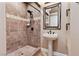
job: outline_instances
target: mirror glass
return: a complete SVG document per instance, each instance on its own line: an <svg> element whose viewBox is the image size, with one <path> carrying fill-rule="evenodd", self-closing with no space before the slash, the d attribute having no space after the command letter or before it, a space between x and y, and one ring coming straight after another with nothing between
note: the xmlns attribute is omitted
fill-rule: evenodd
<svg viewBox="0 0 79 59"><path fill-rule="evenodd" d="M60 22L61 18L60 20L61 16L59 15L61 15L60 10L61 12L60 8L60 4L56 4L52 5L45 7L43 12L44 12L43 18L44 16L43 23L43 28L46 29L60 29L61 25Z"/></svg>

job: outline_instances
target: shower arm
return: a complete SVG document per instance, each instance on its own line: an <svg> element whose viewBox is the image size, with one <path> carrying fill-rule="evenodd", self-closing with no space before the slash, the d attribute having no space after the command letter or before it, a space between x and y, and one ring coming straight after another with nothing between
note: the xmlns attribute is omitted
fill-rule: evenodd
<svg viewBox="0 0 79 59"><path fill-rule="evenodd" d="M30 14L30 18L33 18L33 14L32 11L28 10L26 11Z"/></svg>

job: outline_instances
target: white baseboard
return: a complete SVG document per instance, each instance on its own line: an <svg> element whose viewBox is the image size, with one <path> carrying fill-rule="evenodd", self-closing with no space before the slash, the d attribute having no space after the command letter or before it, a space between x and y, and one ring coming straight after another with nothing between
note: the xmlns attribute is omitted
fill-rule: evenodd
<svg viewBox="0 0 79 59"><path fill-rule="evenodd" d="M54 52L54 56L66 56L68 55L55 51ZM47 53L48 53L48 49L45 48L41 48L41 50L46 52Z"/></svg>

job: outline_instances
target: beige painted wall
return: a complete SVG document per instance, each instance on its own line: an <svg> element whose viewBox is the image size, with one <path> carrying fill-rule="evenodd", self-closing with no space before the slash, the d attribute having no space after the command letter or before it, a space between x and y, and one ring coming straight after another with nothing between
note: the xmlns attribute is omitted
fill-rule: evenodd
<svg viewBox="0 0 79 59"><path fill-rule="evenodd" d="M52 32L56 32L58 35L58 40L54 42L54 49L59 52L64 53L66 54L67 52L67 44L66 40L67 42L66 37L66 21L67 23L66 14L66 10L68 7L68 3L64 2L60 3L62 4L61 9L61 30L52 30ZM48 44L47 46L47 41L46 40L42 38L41 41L42 39L41 43L42 41L42 46L43 48L47 48ZM44 30L43 29L42 34L49 31L50 30Z"/></svg>
<svg viewBox="0 0 79 59"><path fill-rule="evenodd" d="M78 47L79 43L79 4L78 4L74 2L73 4L72 2L70 6L71 10L71 14L70 19L71 17L70 26L71 26L70 30L70 34L69 47L69 55L73 55L77 56L78 55L79 57L79 45Z"/></svg>
<svg viewBox="0 0 79 59"><path fill-rule="evenodd" d="M1 1L0 6L0 55L6 55L6 26L4 25L6 25L5 12L5 3L2 3Z"/></svg>

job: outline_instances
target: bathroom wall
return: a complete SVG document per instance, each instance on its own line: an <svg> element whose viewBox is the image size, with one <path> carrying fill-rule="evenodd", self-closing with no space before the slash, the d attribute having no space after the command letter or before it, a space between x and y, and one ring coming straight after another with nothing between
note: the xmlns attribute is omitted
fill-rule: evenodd
<svg viewBox="0 0 79 59"><path fill-rule="evenodd" d="M4 2L0 2L0 56L5 55L6 55L6 30L5 32L6 28L6 24L5 11L5 3Z"/></svg>
<svg viewBox="0 0 79 59"><path fill-rule="evenodd" d="M6 20L6 30L7 34L6 32L7 38L6 36L7 44L7 53L11 52L26 45L27 45L27 37L26 32L27 34L26 29L26 21L13 19L9 18L6 18L7 22Z"/></svg>
<svg viewBox="0 0 79 59"><path fill-rule="evenodd" d="M70 35L69 39L70 38L68 43L69 47L68 45L69 51L69 55L75 56L79 56L79 45L78 47L79 43L79 4L75 2L72 2L70 6L71 11L69 12L71 12L70 19L71 17L70 24Z"/></svg>
<svg viewBox="0 0 79 59"><path fill-rule="evenodd" d="M41 43L40 42L40 21L41 17L40 14L42 14L31 6L28 6L27 9L28 10L32 11L33 17L32 21L33 19L33 21L30 27L27 28L27 32L28 44L32 46L39 47L40 47ZM38 8L37 5L34 3L29 3L38 9L39 10L40 10L39 6ZM30 18L29 15L28 18ZM32 29L33 29L33 30L32 31Z"/></svg>
<svg viewBox="0 0 79 59"><path fill-rule="evenodd" d="M27 24L25 20L23 20L25 18L26 18L25 10L25 6L21 3L11 3L13 4L9 3L6 3L6 17L7 15L6 20L6 42L7 46L6 44L7 48L7 53L9 53L13 51L26 45L27 45L27 37L26 33L28 33L26 31L27 27L26 29L26 24ZM23 19L21 19L19 18L23 18ZM17 10L17 8L18 8L18 9Z"/></svg>
<svg viewBox="0 0 79 59"><path fill-rule="evenodd" d="M32 27L27 28L27 32L28 44L29 45L36 47L40 47L40 43L41 45L40 40L40 18L39 20L38 18L34 20L34 24L32 25L30 26Z"/></svg>
<svg viewBox="0 0 79 59"><path fill-rule="evenodd" d="M36 17L34 17L33 22L34 20L34 24L30 27L27 27L28 20L29 20L28 16L26 12L28 8L27 9L28 4L26 7L23 3L19 3L13 2L15 3L6 3L6 17L7 15L6 20L6 42L7 46L6 44L7 48L7 53L13 52L13 51L17 50L17 49L25 46L26 45L30 45L36 47L40 47L40 19ZM33 29L33 30L30 29L34 28Z"/></svg>
<svg viewBox="0 0 79 59"><path fill-rule="evenodd" d="M26 11L28 4L26 7L23 3L19 2L12 2L8 3L7 1L6 6L6 12L12 15L18 16L23 18L27 18L27 16L25 15L27 15Z"/></svg>
<svg viewBox="0 0 79 59"><path fill-rule="evenodd" d="M67 46L66 33L66 21L67 23L66 16L66 10L68 7L68 3L66 2L62 2L61 5L61 30L52 30L52 32L56 32L58 35L58 39L53 42L54 44L54 50L61 53L67 54ZM47 46L48 42L48 41L42 38L42 46L43 48L47 48L48 44ZM48 30L43 30L43 33L50 31Z"/></svg>
<svg viewBox="0 0 79 59"><path fill-rule="evenodd" d="M32 11L33 17L34 18L30 20L32 20L32 23L30 27L27 27L27 31L26 29L27 32L28 44L29 45L36 47L40 47L41 43L40 42L40 27L41 15L40 17L41 13L32 7L33 6L28 5L27 10L28 10ZM36 4L32 2L33 3L29 3L35 7L39 10L40 10L39 6L38 8ZM28 14L27 12L27 17L30 18L29 12Z"/></svg>

